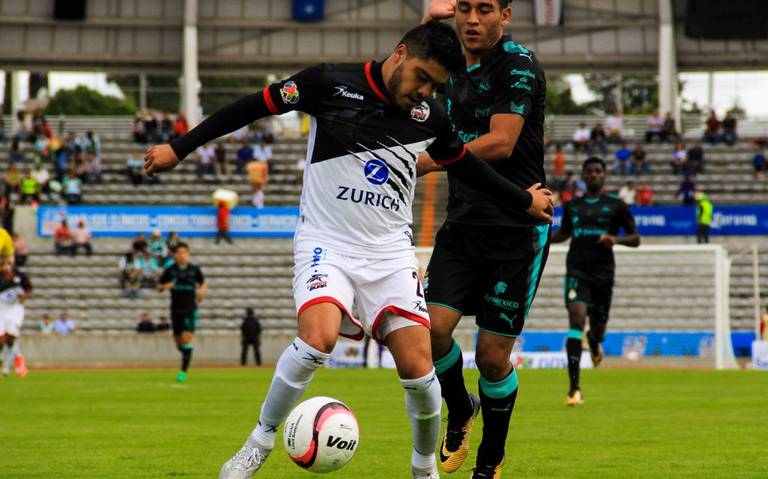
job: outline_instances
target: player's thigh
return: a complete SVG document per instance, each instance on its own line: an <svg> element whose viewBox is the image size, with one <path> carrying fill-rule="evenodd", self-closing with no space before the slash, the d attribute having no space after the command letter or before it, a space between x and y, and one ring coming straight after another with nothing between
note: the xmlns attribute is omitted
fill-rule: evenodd
<svg viewBox="0 0 768 479"><path fill-rule="evenodd" d="M515 342L515 338L511 337L498 335L493 333L481 330L478 336L475 361L479 370L483 377L493 382L500 381L509 374L512 368L510 358Z"/></svg>
<svg viewBox="0 0 768 479"><path fill-rule="evenodd" d="M311 248L296 247L293 287L294 298L299 324L299 335L303 341L319 350L333 349L338 335L360 340L364 335L364 330L360 321L351 314L355 298L355 287L349 276L344 260L328 253L329 248L322 246Z"/></svg>
<svg viewBox="0 0 768 479"><path fill-rule="evenodd" d="M452 331L457 317L474 314L475 308L478 277L483 275L481 262L464 254L463 241L455 235L449 225L444 225L437 234L436 241L424 278L424 287L427 304L453 311L455 316L445 312L445 327L441 324L437 324L437 333L444 331ZM437 321L441 323L442 318L438 317Z"/></svg>
<svg viewBox="0 0 768 479"><path fill-rule="evenodd" d="M502 337L515 338L521 334L536 292L541 279L548 255L549 245L549 224L516 231L519 236L510 246L509 259L489 261L488 273L482 283L483 290L479 303L476 321L480 330Z"/></svg>
<svg viewBox="0 0 768 479"><path fill-rule="evenodd" d="M399 377L403 379L413 379L422 377L428 374L433 368L429 338L429 330L421 324L411 323L411 325L394 330L387 335L384 341L392 354L395 362Z"/></svg>
<svg viewBox="0 0 768 479"><path fill-rule="evenodd" d="M423 326L427 332L430 326L430 320L421 282L417 270L418 264L416 257L382 261L375 265L367 272L361 271L355 275L361 280L356 289L358 311L372 337L382 342L391 332L417 324ZM429 342L427 334L427 348Z"/></svg>
<svg viewBox="0 0 768 479"><path fill-rule="evenodd" d="M569 317L569 324L572 329L585 329L589 305L592 303L592 286L589 281L576 276L566 274L564 278L564 298Z"/></svg>
<svg viewBox="0 0 768 479"><path fill-rule="evenodd" d="M612 302L613 284L613 280L597 283L592 285L592 300L589 306L588 312L590 325L590 329L603 332L607 326Z"/></svg>

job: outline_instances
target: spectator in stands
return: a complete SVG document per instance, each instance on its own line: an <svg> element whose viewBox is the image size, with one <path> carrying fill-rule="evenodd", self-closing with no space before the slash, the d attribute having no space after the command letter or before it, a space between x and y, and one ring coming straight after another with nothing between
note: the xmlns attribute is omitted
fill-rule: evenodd
<svg viewBox="0 0 768 479"><path fill-rule="evenodd" d="M21 203L26 204L34 204L39 203L40 199L39 190L39 185L37 181L34 177L31 170L29 170L22 180L20 185L21 199Z"/></svg>
<svg viewBox="0 0 768 479"><path fill-rule="evenodd" d="M246 315L241 325L242 343L240 366L245 366L247 363L247 354L249 346L253 346L254 350L255 362L257 366L262 366L260 347L260 339L262 328L259 319L255 316L253 308L249 307L246 310Z"/></svg>
<svg viewBox="0 0 768 479"><path fill-rule="evenodd" d="M693 147L689 148L687 152L687 169L689 173L694 174L704 173L704 151L701 145L701 140L695 140Z"/></svg>
<svg viewBox="0 0 768 479"><path fill-rule="evenodd" d="M709 231L713 214L713 206L708 197L700 188L696 188L694 196L696 207L696 218L697 230L696 228L697 243L702 244L709 243Z"/></svg>
<svg viewBox="0 0 768 479"><path fill-rule="evenodd" d="M18 194L20 190L20 186L22 178L22 176L15 164L12 163L8 165L5 175L3 176L3 180L5 188L5 196L10 199L11 195L15 193Z"/></svg>
<svg viewBox="0 0 768 479"><path fill-rule="evenodd" d="M161 333L166 333L170 331L170 325L167 317L165 316L160 316L159 322L156 328L156 332Z"/></svg>
<svg viewBox="0 0 768 479"><path fill-rule="evenodd" d="M589 146L591 131L583 121L579 126L579 128L574 131L573 138L573 147L576 152L581 151L586 152Z"/></svg>
<svg viewBox="0 0 768 479"><path fill-rule="evenodd" d="M737 130L737 120L729 110L723 120L722 125L723 132L722 135L722 141L729 146L733 146L738 139Z"/></svg>
<svg viewBox="0 0 768 479"><path fill-rule="evenodd" d="M755 179L763 179L768 171L768 162L766 159L764 147L760 146L756 151L752 161L754 170L754 175Z"/></svg>
<svg viewBox="0 0 768 479"><path fill-rule="evenodd" d="M152 321L148 313L144 312L141 316L140 320L136 328L137 333L155 333L157 329L155 325Z"/></svg>
<svg viewBox="0 0 768 479"><path fill-rule="evenodd" d="M252 188L252 205L257 208L263 208L264 204L264 197L263 186L268 182L268 166L265 164L255 160L248 163L247 166L249 181Z"/></svg>
<svg viewBox="0 0 768 479"><path fill-rule="evenodd" d="M647 158L647 155L641 143L637 143L635 147L632 151L630 170L630 174L647 174L650 170Z"/></svg>
<svg viewBox="0 0 768 479"><path fill-rule="evenodd" d="M148 248L148 242L146 237L143 232L136 233L136 235L132 244L132 249L137 252L142 253L146 252Z"/></svg>
<svg viewBox="0 0 768 479"><path fill-rule="evenodd" d="M76 334L76 325L75 321L69 318L67 312L62 312L59 318L56 320L54 328L55 334L59 336L68 336Z"/></svg>
<svg viewBox="0 0 768 479"><path fill-rule="evenodd" d="M712 110L709 116L706 121L705 131L703 136L703 140L709 143L714 144L721 141L721 137L720 133L721 125L714 110Z"/></svg>
<svg viewBox="0 0 768 479"><path fill-rule="evenodd" d="M623 138L624 120L618 110L614 110L614 112L606 118L606 128L608 141L612 143L620 143L624 142Z"/></svg>
<svg viewBox="0 0 768 479"><path fill-rule="evenodd" d="M5 143L7 139L5 131L5 124L3 115L0 113L0 143ZM0 105L0 112L4 111L3 110L4 106L1 102Z"/></svg>
<svg viewBox="0 0 768 479"><path fill-rule="evenodd" d="M647 183L643 182L644 183L640 183L640 187L638 188L636 197L637 205L642 207L653 206L653 191L651 187Z"/></svg>
<svg viewBox="0 0 768 479"><path fill-rule="evenodd" d="M216 147L215 152L217 172L222 175L228 175L229 173L226 155L226 150L223 143L219 142Z"/></svg>
<svg viewBox="0 0 768 479"><path fill-rule="evenodd" d="M260 142L262 139L268 144L274 144L274 132L275 128L274 123L274 117L266 117L261 119L257 120L256 125L259 131L259 138L256 140Z"/></svg>
<svg viewBox="0 0 768 479"><path fill-rule="evenodd" d="M177 246L181 241L176 231L171 231L166 241L166 246L168 254L171 255L175 252Z"/></svg>
<svg viewBox="0 0 768 479"><path fill-rule="evenodd" d="M138 299L141 285L142 271L138 262L139 253L135 251L130 251L120 260L118 273L119 275L119 281L125 298L132 299Z"/></svg>
<svg viewBox="0 0 768 479"><path fill-rule="evenodd" d="M636 201L636 196L637 192L633 181L627 181L624 186L621 187L618 193L619 198L628 206L633 206Z"/></svg>
<svg viewBox="0 0 768 479"><path fill-rule="evenodd" d="M134 142L143 144L147 143L147 136L146 127L145 123L141 117L138 116L134 118L132 131L133 137Z"/></svg>
<svg viewBox="0 0 768 479"><path fill-rule="evenodd" d="M555 151L553 159L553 176L554 182L560 181L564 178L565 172L565 157L560 144L555 144Z"/></svg>
<svg viewBox="0 0 768 479"><path fill-rule="evenodd" d="M174 123L173 130L173 138L178 138L186 134L189 130L189 126L187 121L183 112L178 112Z"/></svg>
<svg viewBox="0 0 768 479"><path fill-rule="evenodd" d="M27 262L29 254L29 248L27 242L17 233L13 233L12 236L14 248L14 253L15 259L14 264L18 267L24 267Z"/></svg>
<svg viewBox="0 0 768 479"><path fill-rule="evenodd" d="M558 187L558 192L561 203L564 204L575 198L581 197L585 190L585 185L580 181L575 179L573 171L567 170L564 179Z"/></svg>
<svg viewBox="0 0 768 479"><path fill-rule="evenodd" d="M34 143L33 152L35 157L35 161L42 162L48 162L50 159L50 145L51 141L45 134L39 133Z"/></svg>
<svg viewBox="0 0 768 479"><path fill-rule="evenodd" d="M696 187L695 183L690 175L685 175L679 186L676 196L680 201L684 205L690 205L694 204L694 195Z"/></svg>
<svg viewBox="0 0 768 479"><path fill-rule="evenodd" d="M158 131L158 122L156 117L151 110L146 112L144 123L146 138L148 143L155 143L159 142L160 138Z"/></svg>
<svg viewBox="0 0 768 479"><path fill-rule="evenodd" d="M272 148L267 144L266 139L262 137L258 145L254 149L254 159L268 166L266 171L271 172Z"/></svg>
<svg viewBox="0 0 768 479"><path fill-rule="evenodd" d="M58 228L54 232L54 250L56 255L74 255L74 238L66 220L63 220Z"/></svg>
<svg viewBox="0 0 768 479"><path fill-rule="evenodd" d="M36 164L34 168L31 173L39 185L39 189L41 196L49 194L49 187L50 175L48 171L43 164Z"/></svg>
<svg viewBox="0 0 768 479"><path fill-rule="evenodd" d="M42 318L38 324L38 335L50 336L55 333L55 324L51 319L49 314L44 314Z"/></svg>
<svg viewBox="0 0 768 479"><path fill-rule="evenodd" d="M622 175L627 175L630 171L630 161L634 153L628 147L626 142L622 142L620 147L615 153L616 162L614 166L614 171Z"/></svg>
<svg viewBox="0 0 768 479"><path fill-rule="evenodd" d="M67 178L64 179L63 185L64 193L66 200L69 205L76 205L82 203L82 197L81 180L76 176L74 172L70 172Z"/></svg>
<svg viewBox="0 0 768 479"><path fill-rule="evenodd" d="M594 148L599 148L603 157L607 156L607 136L601 122L597 122L593 128L590 133L590 142L588 145L588 153L591 157L596 149Z"/></svg>
<svg viewBox="0 0 768 479"><path fill-rule="evenodd" d="M666 112L662 127L662 141L666 142L669 141L679 141L680 137L676 125L675 120L671 112Z"/></svg>
<svg viewBox="0 0 768 479"><path fill-rule="evenodd" d="M162 118L160 122L160 140L163 142L167 142L171 139L173 132L173 123L170 117L170 115L167 111L163 113Z"/></svg>
<svg viewBox="0 0 768 479"><path fill-rule="evenodd" d="M241 147L237 151L237 157L236 168L235 173L242 174L245 170L245 166L254 159L254 150L250 144L247 139L243 139L241 143Z"/></svg>
<svg viewBox="0 0 768 479"><path fill-rule="evenodd" d="M216 220L217 230L217 234L215 240L215 244L219 244L220 240L223 239L229 244L233 243L229 234L230 224L230 209L225 201L219 201L218 203Z"/></svg>
<svg viewBox="0 0 768 479"><path fill-rule="evenodd" d="M673 151L671 163L672 169L673 174L678 174L682 173L687 176L690 172L688 169L688 152L684 143L680 142Z"/></svg>
<svg viewBox="0 0 768 479"><path fill-rule="evenodd" d="M94 183L99 181L101 176L101 145L99 137L90 130L86 132L86 137L84 147L84 151L85 155L84 162L82 169L83 181L90 184Z"/></svg>
<svg viewBox="0 0 768 479"><path fill-rule="evenodd" d="M23 163L25 158L24 153L21 148L19 136L14 136L11 142L10 150L9 155L9 161L14 164Z"/></svg>
<svg viewBox="0 0 768 479"><path fill-rule="evenodd" d="M92 254L92 249L91 242L92 234L89 228L87 228L84 219L79 219L78 226L72 233L74 242L73 256L77 254L78 250L82 248L85 252L86 256L90 257Z"/></svg>
<svg viewBox="0 0 768 479"><path fill-rule="evenodd" d="M664 122L660 115L658 111L649 116L646 123L647 127L645 135L645 142L648 143L652 142L654 137L658 137L661 142L665 141L664 140L663 133L663 124Z"/></svg>
<svg viewBox="0 0 768 479"><path fill-rule="evenodd" d="M144 163L142 158L131 153L127 155L126 169L127 175L131 183L135 186L137 186L143 183L144 173Z"/></svg>
<svg viewBox="0 0 768 479"><path fill-rule="evenodd" d="M198 179L202 179L204 175L208 174L211 175L216 176L216 171L214 162L215 152L214 147L209 143L197 148L198 164L196 170L196 172Z"/></svg>
<svg viewBox="0 0 768 479"><path fill-rule="evenodd" d="M160 230L154 230L152 234L148 243L148 252L161 266L164 265L165 259L167 256L167 249L166 244L162 237Z"/></svg>

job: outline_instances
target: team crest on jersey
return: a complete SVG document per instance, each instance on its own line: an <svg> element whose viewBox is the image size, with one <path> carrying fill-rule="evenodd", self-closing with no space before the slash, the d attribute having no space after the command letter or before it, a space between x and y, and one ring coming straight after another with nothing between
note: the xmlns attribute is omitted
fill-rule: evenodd
<svg viewBox="0 0 768 479"><path fill-rule="evenodd" d="M426 102L422 102L422 103L413 107L410 113L411 118L416 121L421 122L425 122L428 118L430 114L430 107Z"/></svg>
<svg viewBox="0 0 768 479"><path fill-rule="evenodd" d="M299 100L299 91L296 83L292 81L287 81L280 90L281 97L284 103L289 104L296 104Z"/></svg>

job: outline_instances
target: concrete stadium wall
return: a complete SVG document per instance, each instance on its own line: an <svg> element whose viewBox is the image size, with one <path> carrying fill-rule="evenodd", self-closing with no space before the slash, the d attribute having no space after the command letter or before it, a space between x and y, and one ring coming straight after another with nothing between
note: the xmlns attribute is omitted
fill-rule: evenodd
<svg viewBox="0 0 768 479"><path fill-rule="evenodd" d="M123 335L76 335L67 337L49 336L22 336L20 346L31 368L39 367L148 366L176 366L179 361L179 354L174 345L172 336L164 334L143 334L132 333ZM195 337L194 347L193 365L239 365L241 346L239 334L221 335L223 334L207 335L201 333ZM264 364L272 365L294 337L295 333L266 331L262 337L262 359ZM462 332L457 335L457 340L464 351L474 350L474 341L472 332ZM248 363L253 365L253 352L249 350Z"/></svg>

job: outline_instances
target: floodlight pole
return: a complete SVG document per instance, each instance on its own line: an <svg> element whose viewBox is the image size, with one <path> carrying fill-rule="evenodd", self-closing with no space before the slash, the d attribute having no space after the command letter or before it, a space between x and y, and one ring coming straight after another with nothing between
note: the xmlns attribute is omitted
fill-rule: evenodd
<svg viewBox="0 0 768 479"><path fill-rule="evenodd" d="M16 134L21 124L18 119L18 112L21 108L22 103L21 86L22 82L21 79L22 71L12 71L10 76L11 78L11 98L6 100L11 102L11 113L12 135Z"/></svg>
<svg viewBox="0 0 768 479"><path fill-rule="evenodd" d="M677 81L678 73L677 66L674 21L672 6L672 0L659 0L659 68L658 72L659 92L659 112L662 116L671 111L677 125L678 131L682 133L681 117L677 99L678 87Z"/></svg>
<svg viewBox="0 0 768 479"><path fill-rule="evenodd" d="M181 89L182 93L181 97L182 109L191 128L198 123L199 109L199 100L200 82L198 76L198 57L197 24L198 0L185 0L183 38L183 73L181 83Z"/></svg>

